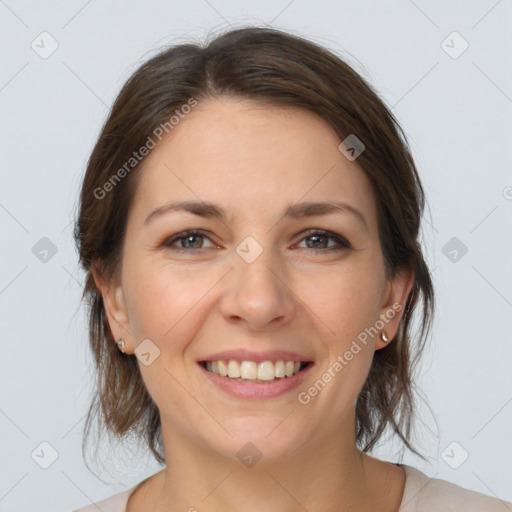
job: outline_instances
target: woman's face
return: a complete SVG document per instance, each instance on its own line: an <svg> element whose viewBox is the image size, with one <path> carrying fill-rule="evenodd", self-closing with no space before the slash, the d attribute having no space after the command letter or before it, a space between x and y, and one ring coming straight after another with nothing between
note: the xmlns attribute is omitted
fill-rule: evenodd
<svg viewBox="0 0 512 512"><path fill-rule="evenodd" d="M113 336L125 338L128 354L143 342L136 355L147 389L160 410L164 439L188 439L232 459L247 442L252 442L268 461L337 436L354 443L354 404L367 376L375 350L385 346L379 336L363 335L390 311L397 314L386 316L384 330L389 337L396 335L400 315L395 305L405 303L412 281L387 281L378 237L376 208L368 178L354 160L350 162L338 148L340 140L325 121L313 113L291 108L264 108L246 100L223 98L200 103L146 159L128 221L119 282L103 289ZM312 362L304 373L300 372L293 388L259 398L228 391L220 384L230 377L213 376L198 361L217 359L222 351L248 351L233 360L270 359L272 366L262 365L262 375L280 365L277 360L302 360ZM270 383L229 383L244 389L278 388L288 376ZM328 210L297 208L303 203L344 203L350 207ZM197 202L196 212L167 208L172 202ZM212 204L225 215L213 215L204 203ZM296 355L269 354L273 351L288 351ZM243 369L249 372L260 365L248 364ZM324 384L308 392L320 378ZM285 214L291 206L296 215ZM328 230L327 236L315 230ZM192 235L182 232L200 230Z"/></svg>

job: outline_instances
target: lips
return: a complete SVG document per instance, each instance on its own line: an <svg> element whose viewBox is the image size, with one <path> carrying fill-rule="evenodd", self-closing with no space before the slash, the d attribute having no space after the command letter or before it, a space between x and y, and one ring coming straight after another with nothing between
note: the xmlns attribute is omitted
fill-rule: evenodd
<svg viewBox="0 0 512 512"><path fill-rule="evenodd" d="M223 393L239 399L259 400L277 398L290 392L302 384L311 372L315 363L309 363L297 373L290 377L286 377L266 382L260 382L250 381L240 382L241 379L232 379L209 371L198 361L198 368L208 381Z"/></svg>
<svg viewBox="0 0 512 512"><path fill-rule="evenodd" d="M283 350L276 350L261 352L257 352L244 349L237 349L235 350L227 350L215 353L202 357L197 360L198 363L202 363L208 361L230 360L245 361L252 361L257 363L265 361L275 361L280 360L287 361L291 361L303 363L313 362L313 358L311 356L304 354L300 354L296 352Z"/></svg>
<svg viewBox="0 0 512 512"><path fill-rule="evenodd" d="M313 358L308 354L285 350L274 350L259 352L247 349L234 349L221 351L200 357L196 361L202 372L212 384L223 392L238 398L253 399L275 398L290 391L299 385L304 380L314 364Z"/></svg>

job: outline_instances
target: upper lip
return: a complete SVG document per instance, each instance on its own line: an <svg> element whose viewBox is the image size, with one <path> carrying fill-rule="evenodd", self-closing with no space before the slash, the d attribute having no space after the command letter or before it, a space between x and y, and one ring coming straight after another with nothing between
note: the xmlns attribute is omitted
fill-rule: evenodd
<svg viewBox="0 0 512 512"><path fill-rule="evenodd" d="M263 352L258 352L242 349L238 349L234 350L227 350L209 355L198 359L198 362L209 361L229 360L263 362L264 361L276 361L280 360L287 361L312 362L312 358L295 352L283 350L275 350Z"/></svg>

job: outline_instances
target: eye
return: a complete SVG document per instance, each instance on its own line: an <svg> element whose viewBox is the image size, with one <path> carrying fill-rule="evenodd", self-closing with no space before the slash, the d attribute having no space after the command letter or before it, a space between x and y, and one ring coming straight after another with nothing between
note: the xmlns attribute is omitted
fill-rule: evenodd
<svg viewBox="0 0 512 512"><path fill-rule="evenodd" d="M206 239L212 241L200 230L187 230L172 237L166 240L162 245L165 247L170 247L174 250L189 252L191 251L189 249L199 250L209 248L207 247L203 247L202 240ZM175 243L181 241L181 247L172 247ZM212 246L216 246L213 243Z"/></svg>
<svg viewBox="0 0 512 512"><path fill-rule="evenodd" d="M335 250L347 249L351 248L350 243L345 239L339 235L325 230L315 229L317 230L310 230L305 233L308 235L301 240L306 240L307 248L316 251L321 251L325 252ZM333 240L335 242L335 246L329 246L329 240ZM308 246L308 239L312 242Z"/></svg>
<svg viewBox="0 0 512 512"><path fill-rule="evenodd" d="M212 242L210 238L201 230L194 229L185 231L177 234L164 241L162 246L181 252L187 252L198 251L218 246ZM324 230L316 229L306 230L306 236L301 239L305 240L307 245L306 249L324 252L346 249L351 249L351 244L345 239L335 233ZM208 240L213 244L209 247L204 247L203 240ZM334 241L335 245L329 247L329 241ZM174 246L178 242L180 246ZM309 239L310 243L307 242Z"/></svg>

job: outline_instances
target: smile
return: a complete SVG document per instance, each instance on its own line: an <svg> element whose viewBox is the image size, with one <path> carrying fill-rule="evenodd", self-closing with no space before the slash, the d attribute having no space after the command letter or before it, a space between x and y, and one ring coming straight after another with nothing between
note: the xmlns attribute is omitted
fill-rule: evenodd
<svg viewBox="0 0 512 512"><path fill-rule="evenodd" d="M258 363L253 361L222 360L218 361L199 361L198 366L210 383L223 392L236 398L251 399L264 399L275 398L285 394L300 385L304 380L313 366L314 362L286 361L280 360L274 361L262 361Z"/></svg>
<svg viewBox="0 0 512 512"><path fill-rule="evenodd" d="M200 362L207 371L215 374L242 382L272 382L279 379L292 377L304 369L310 362L276 360L275 362L271 361L262 361L258 363L253 361L239 361L231 359L232 360L206 361Z"/></svg>

